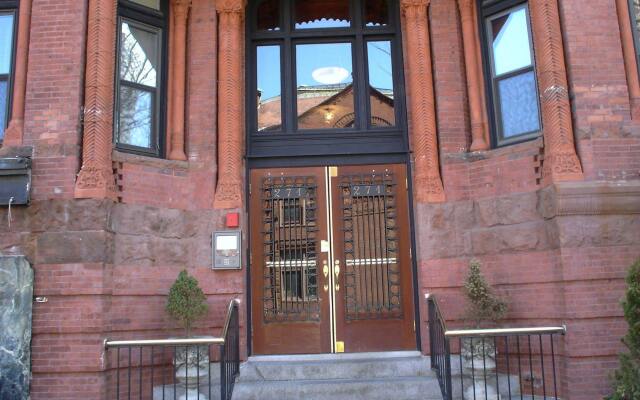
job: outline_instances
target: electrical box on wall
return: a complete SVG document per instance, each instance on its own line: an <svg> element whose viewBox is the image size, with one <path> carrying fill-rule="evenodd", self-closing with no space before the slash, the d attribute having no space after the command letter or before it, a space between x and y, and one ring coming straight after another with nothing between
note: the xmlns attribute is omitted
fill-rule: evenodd
<svg viewBox="0 0 640 400"><path fill-rule="evenodd" d="M0 158L0 205L27 205L30 201L31 179L31 159L27 157L14 157L10 158Z"/></svg>
<svg viewBox="0 0 640 400"><path fill-rule="evenodd" d="M220 232L215 232L212 239L213 255L213 269L241 269L241 231L222 231Z"/></svg>

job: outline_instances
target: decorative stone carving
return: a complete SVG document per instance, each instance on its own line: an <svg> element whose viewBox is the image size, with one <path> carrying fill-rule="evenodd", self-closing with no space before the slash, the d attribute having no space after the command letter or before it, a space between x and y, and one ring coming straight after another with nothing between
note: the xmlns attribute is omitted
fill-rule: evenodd
<svg viewBox="0 0 640 400"><path fill-rule="evenodd" d="M171 79L173 88L172 95L172 107L173 113L171 121L172 122L171 133L171 150L169 155L169 159L174 160L186 160L185 148L185 90L186 74L185 70L186 60L186 50L187 44L186 37L188 12L191 5L191 0L172 0L173 32L173 46Z"/></svg>
<svg viewBox="0 0 640 400"><path fill-rule="evenodd" d="M21 0L19 10L17 41L15 57L15 70L13 80L13 97L11 119L5 134L4 141L5 146L21 145L23 137L25 104L26 85L30 28L32 0Z"/></svg>
<svg viewBox="0 0 640 400"><path fill-rule="evenodd" d="M640 83L633 36L633 28L631 24L631 20L628 0L616 0L616 5L623 53L626 75L631 106L631 111L632 117L639 115L640 111Z"/></svg>
<svg viewBox="0 0 640 400"><path fill-rule="evenodd" d="M541 94L541 109L545 143L545 156L543 170L543 178L555 181L579 180L583 178L582 169L575 148L567 79L562 38L557 0L537 0L529 3L530 7L535 49L537 60L537 68L538 82Z"/></svg>
<svg viewBox="0 0 640 400"><path fill-rule="evenodd" d="M634 181L610 183L600 182L562 182L554 185L555 191L551 204L553 212L552 216L583 215L621 215L640 214L640 182Z"/></svg>
<svg viewBox="0 0 640 400"><path fill-rule="evenodd" d="M242 208L242 186L243 106L243 52L242 48L244 23L244 12L245 4L244 0L225 0L216 2L216 8L219 15L219 25L218 104L218 179L214 207L219 208Z"/></svg>
<svg viewBox="0 0 640 400"><path fill-rule="evenodd" d="M411 34L405 35L407 52L406 57L409 86L411 91L409 105L411 112L410 126L412 143L415 161L415 193L417 202L443 202L445 197L439 170L439 163L435 106L428 13L427 9L431 0L402 0L401 5L404 18L405 31Z"/></svg>
<svg viewBox="0 0 640 400"><path fill-rule="evenodd" d="M471 121L471 126L472 142L470 150L475 151L485 150L489 148L484 129L483 113L482 108L482 93L481 76L480 68L477 57L478 51L476 47L477 40L476 36L477 26L472 0L458 0L458 4L461 20L463 38L465 67L466 73L468 98Z"/></svg>
<svg viewBox="0 0 640 400"><path fill-rule="evenodd" d="M84 121L82 166L76 182L75 193L75 198L116 198L115 181L112 170L111 154L112 150L114 78L114 59L116 39L116 0L89 0L89 8L87 38Z"/></svg>
<svg viewBox="0 0 640 400"><path fill-rule="evenodd" d="M0 326L2 326L2 335L0 335L0 399L28 399L31 371L30 352L32 321L33 278L33 270L24 256L0 256Z"/></svg>

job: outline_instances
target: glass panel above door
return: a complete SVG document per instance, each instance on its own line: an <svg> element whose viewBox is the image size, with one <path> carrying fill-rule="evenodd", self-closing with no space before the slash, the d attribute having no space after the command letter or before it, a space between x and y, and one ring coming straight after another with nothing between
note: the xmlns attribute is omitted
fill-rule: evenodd
<svg viewBox="0 0 640 400"><path fill-rule="evenodd" d="M274 131L281 130L282 118L281 74L280 50L280 46L274 45L257 46L257 85L258 131Z"/></svg>
<svg viewBox="0 0 640 400"><path fill-rule="evenodd" d="M371 117L370 122L370 127L387 127L395 125L394 88L393 81L393 72L391 48L391 41L373 41L367 43L368 67L370 107L370 113Z"/></svg>
<svg viewBox="0 0 640 400"><path fill-rule="evenodd" d="M351 27L351 20L349 4L349 0L295 0L295 8L294 12L296 29L331 28Z"/></svg>
<svg viewBox="0 0 640 400"><path fill-rule="evenodd" d="M257 8L257 29L260 31L276 31L280 30L280 0L263 0Z"/></svg>
<svg viewBox="0 0 640 400"><path fill-rule="evenodd" d="M302 44L296 45L296 68L297 84L296 95L297 105L298 129L326 129L353 128L355 124L352 49L351 43L324 43L322 44Z"/></svg>

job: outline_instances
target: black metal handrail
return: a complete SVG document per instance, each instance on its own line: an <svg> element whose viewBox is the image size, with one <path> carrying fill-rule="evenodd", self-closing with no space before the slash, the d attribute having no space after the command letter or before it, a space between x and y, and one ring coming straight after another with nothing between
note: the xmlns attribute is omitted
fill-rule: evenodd
<svg viewBox="0 0 640 400"><path fill-rule="evenodd" d="M240 339L239 300L235 299L229 303L221 337L194 338L186 339L132 340L113 341L106 339L103 344L108 357L110 348L115 350L115 371L111 370L109 390L115 390L115 394L108 397L117 399L153 399L176 399L184 394L186 398L210 399L215 383L212 379L212 349L218 347L220 351L220 392L222 400L231 400L235 380L239 374L240 356Z"/></svg>
<svg viewBox="0 0 640 400"><path fill-rule="evenodd" d="M549 399L558 399L558 391L555 337L566 334L566 326L554 327L535 327L495 329L448 330L434 295L426 295L429 312L429 331L432 369L436 372L444 400L461 399L465 400L516 399L534 398ZM456 386L452 386L451 348L458 350L458 365L454 372L458 374Z"/></svg>

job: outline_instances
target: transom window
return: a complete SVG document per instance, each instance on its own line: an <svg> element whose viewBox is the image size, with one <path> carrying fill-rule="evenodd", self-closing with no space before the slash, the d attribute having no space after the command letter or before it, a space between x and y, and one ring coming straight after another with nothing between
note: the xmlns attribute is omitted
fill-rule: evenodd
<svg viewBox="0 0 640 400"><path fill-rule="evenodd" d="M251 38L248 53L250 75L248 79L248 124L250 140L249 154L259 146L269 146L273 150L275 144L268 141L280 141L280 148L295 146L295 150L282 155L297 155L314 153L388 151L402 152L406 150L402 88L402 71L397 16L397 2L388 0L265 0L254 2L250 8L248 21ZM367 147L365 141L385 137L380 146ZM352 147L340 147L340 141L349 141ZM338 147L320 149L331 142Z"/></svg>
<svg viewBox="0 0 640 400"><path fill-rule="evenodd" d="M165 68L167 12L167 0L120 0L118 7L119 12L118 25L118 60L116 82L116 107L114 140L118 149L161 157L165 123L165 100L166 85Z"/></svg>
<svg viewBox="0 0 640 400"><path fill-rule="evenodd" d="M15 36L17 21L17 11L18 1L4 1L0 0L0 144L4 137L5 130L9 122L12 93L12 80L14 65Z"/></svg>
<svg viewBox="0 0 640 400"><path fill-rule="evenodd" d="M484 22L485 54L489 87L490 112L493 116L493 140L495 147L529 139L538 136L541 130L540 114L532 37L529 19L528 3L520 1L503 1L498 3L486 0L482 3L492 4L481 8Z"/></svg>

